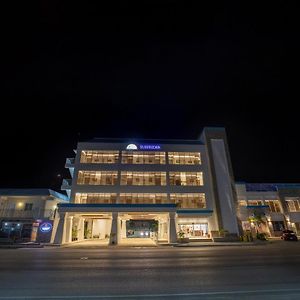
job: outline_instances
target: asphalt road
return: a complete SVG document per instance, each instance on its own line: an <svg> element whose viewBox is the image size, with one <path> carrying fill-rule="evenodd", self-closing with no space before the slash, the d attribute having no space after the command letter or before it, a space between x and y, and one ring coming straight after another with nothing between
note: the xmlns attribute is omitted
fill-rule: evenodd
<svg viewBox="0 0 300 300"><path fill-rule="evenodd" d="M172 247L150 248L95 248L91 249L77 248L7 249L0 249L0 299L172 299L300 299L300 242L284 242L280 241L273 244L256 246L200 247L184 248Z"/></svg>

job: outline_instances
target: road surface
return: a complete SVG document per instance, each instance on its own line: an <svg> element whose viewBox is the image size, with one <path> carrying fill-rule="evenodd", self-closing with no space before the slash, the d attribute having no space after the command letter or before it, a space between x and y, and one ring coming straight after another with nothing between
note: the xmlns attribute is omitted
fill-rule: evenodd
<svg viewBox="0 0 300 300"><path fill-rule="evenodd" d="M190 299L300 299L300 242L287 242L279 241L268 245L244 246L195 247L185 248L171 247L149 248L123 248L119 247L109 248L52 248L30 249L0 249L0 300L5 299Z"/></svg>

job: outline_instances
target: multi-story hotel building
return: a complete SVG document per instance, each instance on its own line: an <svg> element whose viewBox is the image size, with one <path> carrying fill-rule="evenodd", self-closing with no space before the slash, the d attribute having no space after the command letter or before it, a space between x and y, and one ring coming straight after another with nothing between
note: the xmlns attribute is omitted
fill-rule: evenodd
<svg viewBox="0 0 300 300"><path fill-rule="evenodd" d="M210 239L217 235L222 228L227 231L233 236L239 236L239 228L236 213L236 198L235 187L231 163L225 131L223 128L205 128L198 140L149 140L127 139L106 139L96 138L87 142L78 142L75 158L68 158L65 167L69 168L72 179L63 181L62 189L66 190L70 198L70 203L59 205L53 227L52 242L61 244L92 239L114 244L120 244L147 239L159 243L174 243L179 236L192 240Z"/></svg>

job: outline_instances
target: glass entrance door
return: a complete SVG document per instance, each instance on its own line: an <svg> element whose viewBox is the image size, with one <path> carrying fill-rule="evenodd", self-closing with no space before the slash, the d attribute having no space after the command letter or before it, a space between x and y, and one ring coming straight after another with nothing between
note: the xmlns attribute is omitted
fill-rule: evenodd
<svg viewBox="0 0 300 300"><path fill-rule="evenodd" d="M126 238L151 238L156 234L158 225L157 224L158 222L154 220L129 220L127 221L126 222Z"/></svg>

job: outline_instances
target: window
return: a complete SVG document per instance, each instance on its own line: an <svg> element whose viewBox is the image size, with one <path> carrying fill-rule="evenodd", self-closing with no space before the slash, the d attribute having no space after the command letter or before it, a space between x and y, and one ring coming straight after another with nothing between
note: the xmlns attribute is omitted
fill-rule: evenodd
<svg viewBox="0 0 300 300"><path fill-rule="evenodd" d="M261 200L248 200L248 206L262 206L263 205L263 201Z"/></svg>
<svg viewBox="0 0 300 300"><path fill-rule="evenodd" d="M206 208L205 194L203 193L178 193L174 194L170 194L170 196L171 202L177 204L178 207L183 208Z"/></svg>
<svg viewBox="0 0 300 300"><path fill-rule="evenodd" d="M78 175L77 184L82 185L115 185L117 182L117 172L115 171L79 171Z"/></svg>
<svg viewBox="0 0 300 300"><path fill-rule="evenodd" d="M282 221L272 221L273 230L276 231L281 231L285 229L284 222Z"/></svg>
<svg viewBox="0 0 300 300"><path fill-rule="evenodd" d="M170 177L170 185L187 186L202 186L203 184L203 173L201 172L171 172L169 173Z"/></svg>
<svg viewBox="0 0 300 300"><path fill-rule="evenodd" d="M288 205L288 210L291 212L299 212L300 210L299 198L295 197L291 198L286 199L287 207Z"/></svg>
<svg viewBox="0 0 300 300"><path fill-rule="evenodd" d="M165 158L165 152L151 151L122 151L122 164L164 164L166 163Z"/></svg>
<svg viewBox="0 0 300 300"><path fill-rule="evenodd" d="M238 206L247 206L247 204L246 200L239 200L238 202Z"/></svg>
<svg viewBox="0 0 300 300"><path fill-rule="evenodd" d="M121 172L121 185L159 185L163 186L166 185L166 172L129 172L123 171L125 172Z"/></svg>
<svg viewBox="0 0 300 300"><path fill-rule="evenodd" d="M168 201L167 194L163 193L151 194L153 193L121 193L120 196L120 201L121 203L132 204L157 204L168 203Z"/></svg>
<svg viewBox="0 0 300 300"><path fill-rule="evenodd" d="M25 205L24 210L27 211L31 211L33 207L33 203L25 203Z"/></svg>
<svg viewBox="0 0 300 300"><path fill-rule="evenodd" d="M79 203L83 204L88 203L86 204L93 203L116 203L117 195L116 193L76 193L75 198L75 203Z"/></svg>
<svg viewBox="0 0 300 300"><path fill-rule="evenodd" d="M208 236L208 224L206 223L193 223L191 224L178 224L178 226L179 232L183 232L185 237L192 239L207 238Z"/></svg>
<svg viewBox="0 0 300 300"><path fill-rule="evenodd" d="M83 150L81 153L80 163L103 163L105 164L118 163L119 155L119 151L97 151Z"/></svg>
<svg viewBox="0 0 300 300"><path fill-rule="evenodd" d="M270 209L271 212L275 212L280 213L281 211L280 203L279 200L265 200L266 205L268 205Z"/></svg>
<svg viewBox="0 0 300 300"><path fill-rule="evenodd" d="M197 165L201 164L200 153L201 152L168 152L169 164L174 164L193 165Z"/></svg>

